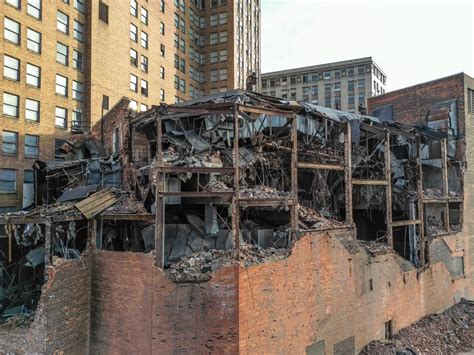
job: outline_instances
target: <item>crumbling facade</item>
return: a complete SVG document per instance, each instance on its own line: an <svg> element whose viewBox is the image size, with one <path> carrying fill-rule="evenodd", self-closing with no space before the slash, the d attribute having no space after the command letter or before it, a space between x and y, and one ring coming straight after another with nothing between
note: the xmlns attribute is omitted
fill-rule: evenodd
<svg viewBox="0 0 474 355"><path fill-rule="evenodd" d="M88 149L90 157L53 164L37 162L37 206L33 211L2 216L0 221L5 227L4 250L7 275L12 279L14 267L23 267L32 259L41 276L38 282L30 282L37 291L36 298L27 298L21 281L17 291L8 290L2 314L10 323L24 321L27 315L35 318L28 328L1 329L7 342L1 350L56 351L82 352L195 353L353 353L369 343L471 295L466 249L469 234L464 230L463 188L464 156L452 134L429 126L417 127L242 91L235 91L178 104L157 106L137 115L124 117L126 111L118 109L94 129L94 137L105 130L102 149ZM75 283L73 289L84 285L82 320L70 323L74 308L63 314L54 313L52 298L61 298L68 281L67 271L83 264L81 274L88 281ZM61 342L61 337L49 336L50 322L62 328L65 337L76 334L73 342ZM440 223L427 210L428 200L440 206ZM97 140L90 137L87 147L94 147ZM440 180L429 178L438 173Z"/></svg>

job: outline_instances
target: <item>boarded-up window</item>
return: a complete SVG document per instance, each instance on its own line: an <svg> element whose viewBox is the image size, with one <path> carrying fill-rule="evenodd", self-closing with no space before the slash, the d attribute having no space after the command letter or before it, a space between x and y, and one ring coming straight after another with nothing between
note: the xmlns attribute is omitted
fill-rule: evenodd
<svg viewBox="0 0 474 355"><path fill-rule="evenodd" d="M325 344L324 340L323 340L306 347L306 355L325 355Z"/></svg>

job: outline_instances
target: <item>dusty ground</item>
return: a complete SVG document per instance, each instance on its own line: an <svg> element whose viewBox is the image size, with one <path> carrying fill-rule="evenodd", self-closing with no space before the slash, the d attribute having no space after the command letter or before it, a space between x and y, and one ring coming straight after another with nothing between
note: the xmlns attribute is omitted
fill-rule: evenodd
<svg viewBox="0 0 474 355"><path fill-rule="evenodd" d="M367 345L360 354L384 354L408 355L415 354L448 354L471 353L474 348L474 302L463 301L441 313L428 316L416 323L402 330L387 341L374 341Z"/></svg>

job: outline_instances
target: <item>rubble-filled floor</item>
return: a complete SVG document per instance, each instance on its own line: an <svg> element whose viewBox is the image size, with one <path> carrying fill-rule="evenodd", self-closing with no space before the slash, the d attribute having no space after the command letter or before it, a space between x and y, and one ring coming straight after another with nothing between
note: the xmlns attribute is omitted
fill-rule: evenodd
<svg viewBox="0 0 474 355"><path fill-rule="evenodd" d="M403 329L389 340L372 342L363 349L360 354L380 355L393 354L447 354L472 353L474 346L474 302L464 301L455 305L441 313L430 315L408 327Z"/></svg>

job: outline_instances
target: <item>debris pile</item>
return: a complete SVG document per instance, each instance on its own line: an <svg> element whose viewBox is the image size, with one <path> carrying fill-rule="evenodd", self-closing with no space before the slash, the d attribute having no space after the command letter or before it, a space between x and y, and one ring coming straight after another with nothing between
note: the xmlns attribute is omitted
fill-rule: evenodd
<svg viewBox="0 0 474 355"><path fill-rule="evenodd" d="M243 266L247 267L259 263L281 260L287 257L290 252L288 249L280 249L270 248L264 249L246 243L240 244L239 253L239 261L236 260L233 250L217 250L215 249L203 252L200 252L181 258L178 262L171 264L167 272L171 279L176 282L204 282L210 280L213 274L218 270L224 267L235 265L239 263Z"/></svg>
<svg viewBox="0 0 474 355"><path fill-rule="evenodd" d="M299 215L299 225L301 229L306 230L316 229L344 227L345 225L344 223L333 219L330 219L324 216L319 212L311 208L299 205L298 207Z"/></svg>
<svg viewBox="0 0 474 355"><path fill-rule="evenodd" d="M474 302L464 301L455 305L441 313L428 316L408 327L403 329L389 340L383 341L374 341L367 345L360 354L373 355L402 354L452 354L472 351L474 343Z"/></svg>

